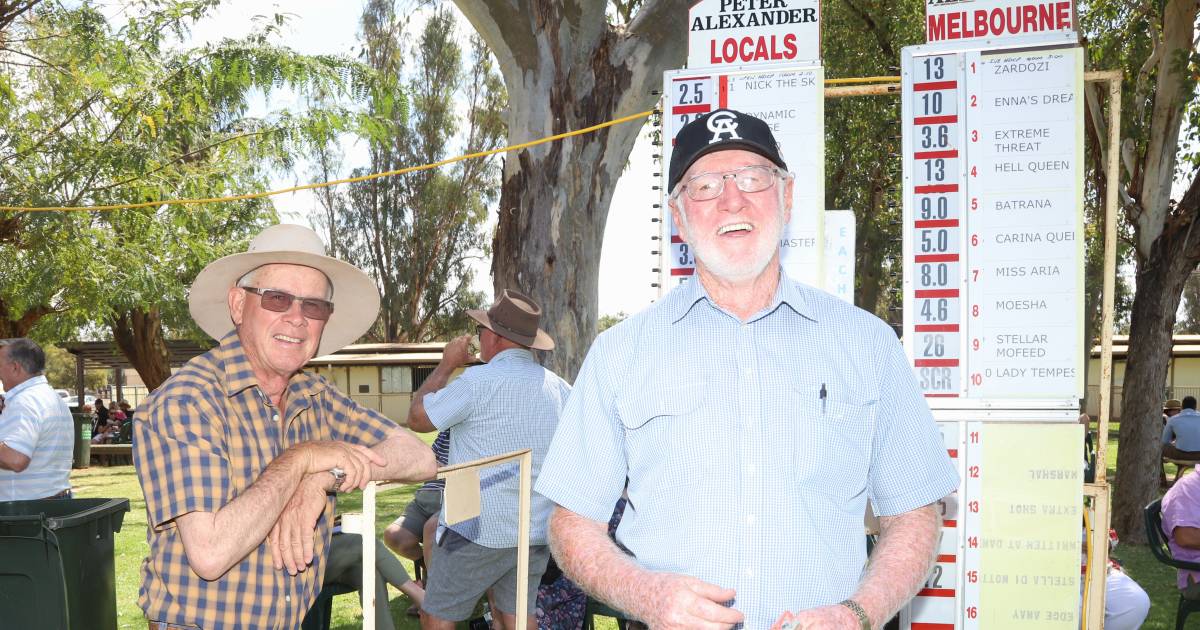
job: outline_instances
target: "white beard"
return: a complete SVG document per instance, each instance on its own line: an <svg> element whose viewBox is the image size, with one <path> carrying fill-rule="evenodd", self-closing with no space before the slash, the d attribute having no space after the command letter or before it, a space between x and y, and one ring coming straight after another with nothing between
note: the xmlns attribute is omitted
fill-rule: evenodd
<svg viewBox="0 0 1200 630"><path fill-rule="evenodd" d="M717 236L693 234L687 219L686 207L682 196L675 202L680 205L681 228L684 238L690 246L697 261L703 264L706 270L718 279L725 282L738 283L754 279L762 273L778 251L780 242L784 229L784 203L782 190L777 194L778 202L778 210L770 222L754 226L756 232L763 232L759 237L754 250L742 260L734 260L720 249L716 242Z"/></svg>

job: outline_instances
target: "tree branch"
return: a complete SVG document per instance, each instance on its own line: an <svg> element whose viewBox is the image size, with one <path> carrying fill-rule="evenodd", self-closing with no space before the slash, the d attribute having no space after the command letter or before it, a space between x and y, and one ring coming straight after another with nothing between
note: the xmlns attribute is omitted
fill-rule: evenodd
<svg viewBox="0 0 1200 630"><path fill-rule="evenodd" d="M867 11L859 7L851 0L843 0L843 4L863 22L875 38L883 56L888 59L896 59L899 57L895 51L891 43L888 35Z"/></svg>
<svg viewBox="0 0 1200 630"><path fill-rule="evenodd" d="M274 128L239 134L217 141L178 156L174 159L146 172L130 177L124 180L93 189L93 192L100 192L131 183L149 176L166 169L187 159L222 145L245 138L266 135L279 131L281 127Z"/></svg>

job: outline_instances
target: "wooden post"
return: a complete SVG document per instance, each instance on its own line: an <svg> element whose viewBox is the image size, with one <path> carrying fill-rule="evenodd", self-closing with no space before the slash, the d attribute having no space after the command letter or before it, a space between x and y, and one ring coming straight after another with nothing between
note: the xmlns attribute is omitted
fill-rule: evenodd
<svg viewBox="0 0 1200 630"><path fill-rule="evenodd" d="M526 623L528 614L526 593L528 588L530 520L531 502L531 478L532 456L531 451L527 450L520 456L519 463L520 470L519 491L519 523L517 556L516 621L516 630L526 630Z"/></svg>
<svg viewBox="0 0 1200 630"><path fill-rule="evenodd" d="M123 399L123 391L124 381L123 368L119 366L114 368L115 375L114 376L116 396L114 400L118 402Z"/></svg>
<svg viewBox="0 0 1200 630"><path fill-rule="evenodd" d="M84 403L85 390L84 375L84 359L82 354L76 354L76 398L79 411L82 412L82 407Z"/></svg>
<svg viewBox="0 0 1200 630"><path fill-rule="evenodd" d="M361 588L363 617L363 630L375 630L375 611L377 605L387 607L387 602L376 602L375 597L376 538L375 525L377 482L371 480L363 491L363 508L361 532L362 544L362 584Z"/></svg>
<svg viewBox="0 0 1200 630"><path fill-rule="evenodd" d="M1118 192L1120 174L1119 170L1122 75L1121 71L1095 71L1085 73L1085 82L1109 82L1109 104L1106 179L1101 339L1101 360L1095 484L1085 484L1085 493L1093 499L1094 517L1092 521L1092 564L1088 568L1091 589L1085 594L1087 605L1086 613L1088 630L1099 630L1104 626L1105 586L1108 562L1108 533L1110 518L1110 489L1106 480L1107 467L1106 454L1109 424L1112 412L1112 349L1114 318Z"/></svg>
<svg viewBox="0 0 1200 630"><path fill-rule="evenodd" d="M456 471L473 468L479 469L515 460L519 463L519 483L517 569L516 630L527 630L526 619L529 613L525 594L528 589L529 550L532 474L532 450L523 450L443 467L438 470L437 478L444 479L447 475ZM397 482L384 481L370 483L364 491L363 500L363 553L363 602L364 630L374 630L374 607L380 603L374 601L374 527L376 494L378 489L389 489L407 484Z"/></svg>

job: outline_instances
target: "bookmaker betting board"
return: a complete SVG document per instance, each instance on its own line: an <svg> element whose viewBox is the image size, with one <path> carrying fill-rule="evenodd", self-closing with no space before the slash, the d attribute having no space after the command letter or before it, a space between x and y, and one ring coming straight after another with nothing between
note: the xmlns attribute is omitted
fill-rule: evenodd
<svg viewBox="0 0 1200 630"><path fill-rule="evenodd" d="M949 630L955 628L1079 628L1082 427L1074 422L1083 388L1083 50L1057 33L1007 44L990 41L986 50L966 41L906 48L902 60L903 94L905 305L904 339L918 382L931 406L961 480L957 492L942 503L943 527L936 565L912 604L901 613L903 627L918 630ZM1074 15L1060 6L1053 15Z"/></svg>
<svg viewBox="0 0 1200 630"><path fill-rule="evenodd" d="M1083 394L1083 368L1082 115L1082 49L1070 47L1013 51L969 51L925 55L919 48L906 51L904 67L904 137L906 168L905 277L905 334L922 389L928 397L1005 398L1078 398Z"/></svg>

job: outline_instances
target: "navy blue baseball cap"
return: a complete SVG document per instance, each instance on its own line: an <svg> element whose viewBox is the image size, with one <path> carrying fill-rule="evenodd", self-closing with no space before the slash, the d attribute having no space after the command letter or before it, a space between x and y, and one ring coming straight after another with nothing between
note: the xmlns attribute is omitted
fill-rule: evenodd
<svg viewBox="0 0 1200 630"><path fill-rule="evenodd" d="M717 151L740 149L756 153L768 159L782 169L788 169L779 151L779 146L768 124L760 119L731 109L718 109L702 116L684 125L676 135L669 168L668 192L673 190L693 163L704 155Z"/></svg>

